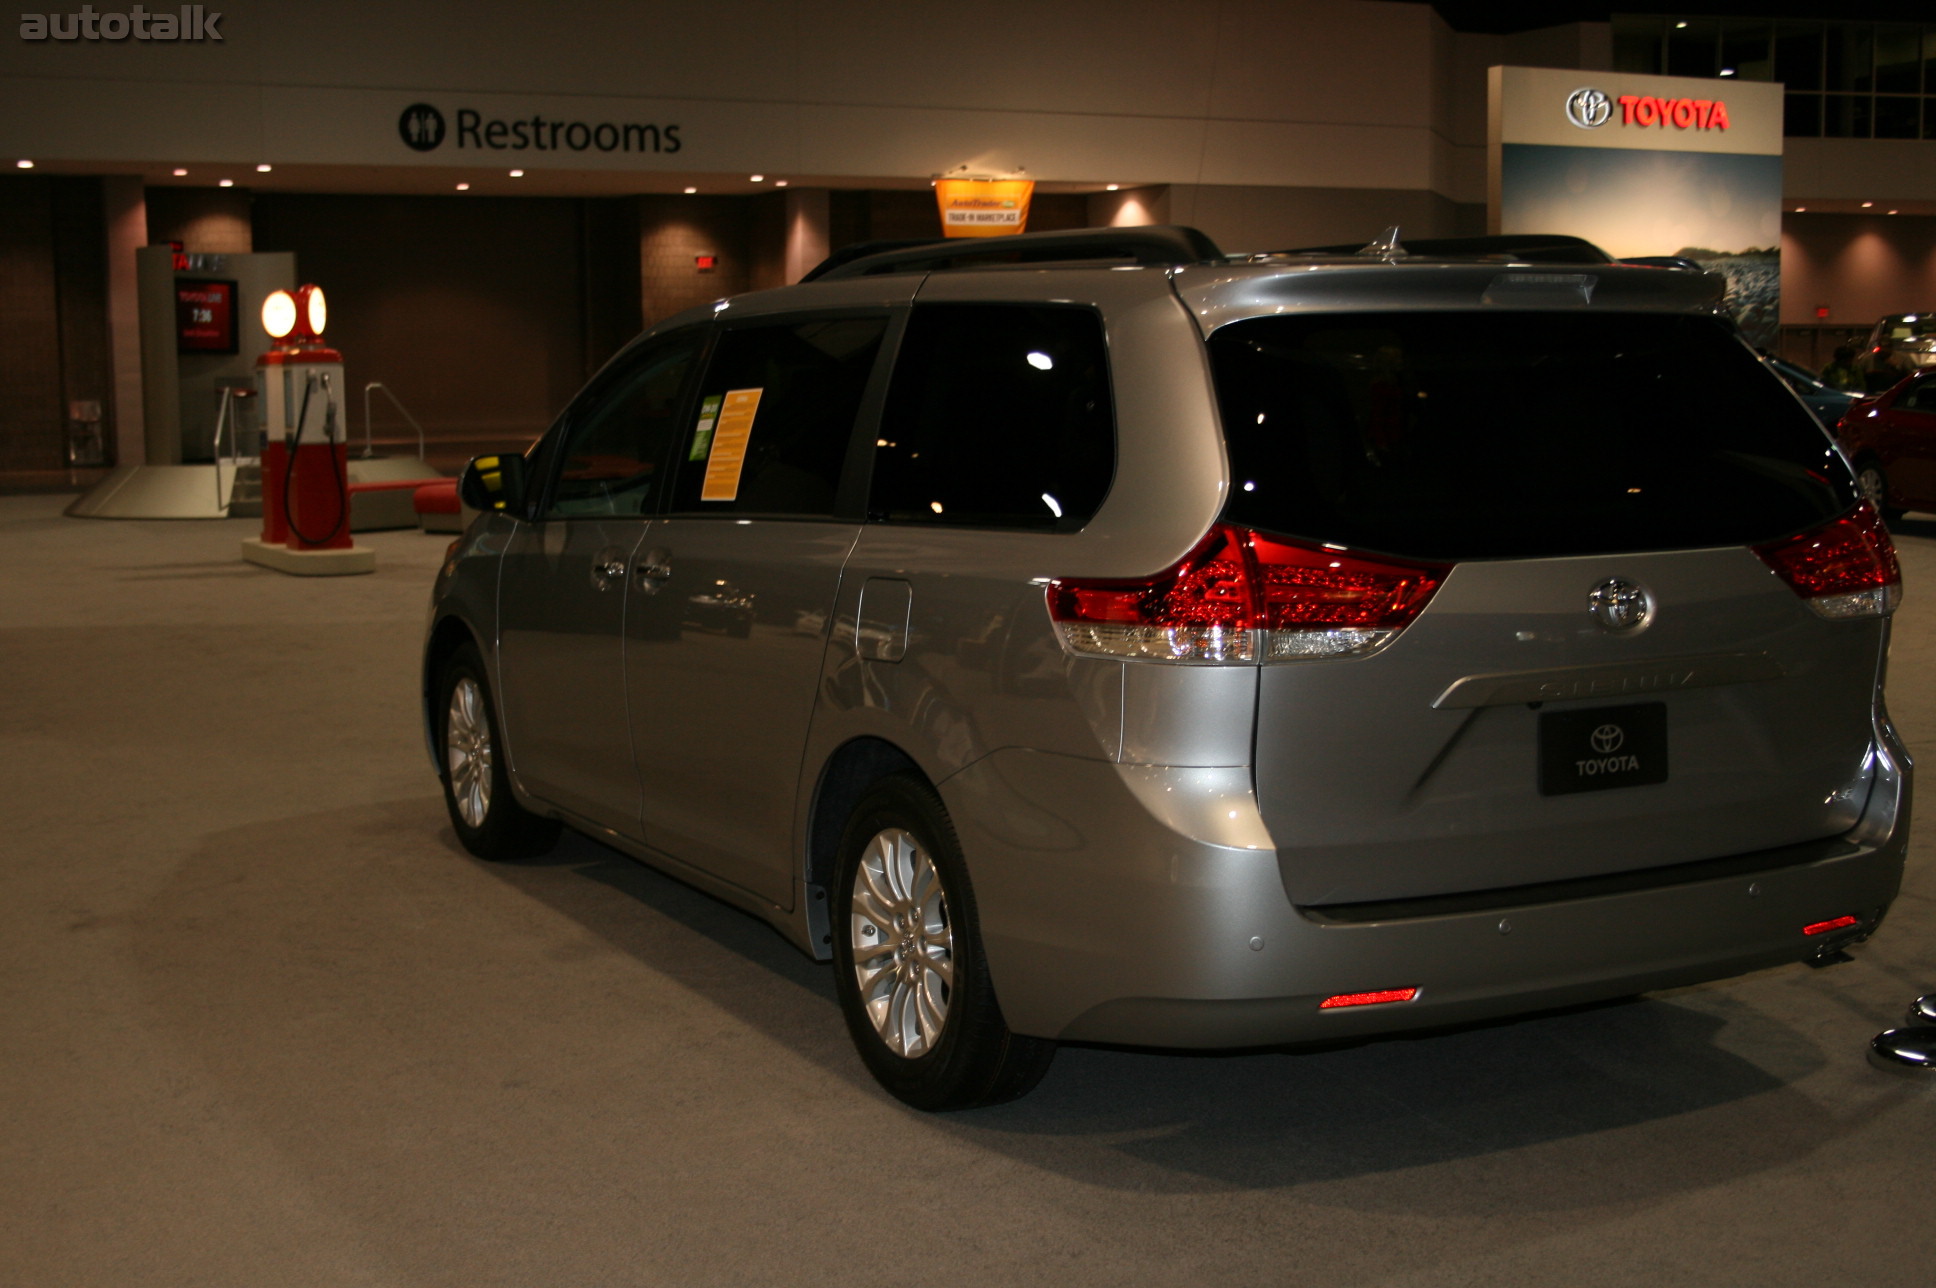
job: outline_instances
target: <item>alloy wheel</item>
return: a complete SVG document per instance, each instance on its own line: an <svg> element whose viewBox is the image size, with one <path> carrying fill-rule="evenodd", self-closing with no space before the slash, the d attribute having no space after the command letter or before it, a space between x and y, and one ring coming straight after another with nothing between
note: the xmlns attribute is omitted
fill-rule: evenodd
<svg viewBox="0 0 1936 1288"><path fill-rule="evenodd" d="M452 688L445 738L446 756L452 798L465 824L474 829L482 827L489 811L492 788L493 747L481 687L474 677L463 674Z"/></svg>
<svg viewBox="0 0 1936 1288"><path fill-rule="evenodd" d="M850 945L861 1002L877 1034L894 1054L913 1059L934 1049L947 1022L954 981L954 940L945 891L933 860L912 833L897 827L878 832L863 850L854 879L850 911Z"/></svg>

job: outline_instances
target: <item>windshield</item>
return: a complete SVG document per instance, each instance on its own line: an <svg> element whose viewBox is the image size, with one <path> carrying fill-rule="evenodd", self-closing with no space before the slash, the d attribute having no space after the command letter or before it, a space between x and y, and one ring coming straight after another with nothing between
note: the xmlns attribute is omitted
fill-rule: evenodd
<svg viewBox="0 0 1936 1288"><path fill-rule="evenodd" d="M1518 558L1753 544L1805 529L1848 509L1857 498L1846 468L1817 423L1752 352L1715 319L1687 315L1411 312L1280 316L1239 321L1217 330L1209 342L1234 480L1226 517L1252 528L1422 559Z"/></svg>

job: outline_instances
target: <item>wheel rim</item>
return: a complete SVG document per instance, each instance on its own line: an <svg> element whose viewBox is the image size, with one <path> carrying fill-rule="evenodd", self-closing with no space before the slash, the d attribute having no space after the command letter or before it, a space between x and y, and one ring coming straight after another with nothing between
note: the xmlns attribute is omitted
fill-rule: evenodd
<svg viewBox="0 0 1936 1288"><path fill-rule="evenodd" d="M933 1049L946 1025L953 982L953 935L945 891L933 861L914 836L903 829L887 829L874 836L862 853L851 896L850 943L861 1002L878 1035L894 1054L913 1059Z"/></svg>
<svg viewBox="0 0 1936 1288"><path fill-rule="evenodd" d="M446 729L446 756L451 796L464 823L474 829L482 826L488 813L491 798L493 751L481 687L473 677L461 676L452 691Z"/></svg>
<svg viewBox="0 0 1936 1288"><path fill-rule="evenodd" d="M1879 511L1885 506L1887 498L1886 482L1880 470L1872 466L1865 466L1857 473L1858 484L1866 499Z"/></svg>

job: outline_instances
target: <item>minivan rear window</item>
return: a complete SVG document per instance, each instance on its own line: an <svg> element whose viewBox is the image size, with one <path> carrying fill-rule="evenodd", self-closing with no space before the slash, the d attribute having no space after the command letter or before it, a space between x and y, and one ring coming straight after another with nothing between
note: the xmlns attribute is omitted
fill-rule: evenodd
<svg viewBox="0 0 1936 1288"><path fill-rule="evenodd" d="M1363 549L1433 560L1558 556L1708 547L1759 542L1805 529L1850 508L1857 496L1848 471L1808 411L1718 320L1688 315L1413 312L1278 316L1231 323L1212 334L1209 345L1233 476L1226 517L1245 526Z"/></svg>

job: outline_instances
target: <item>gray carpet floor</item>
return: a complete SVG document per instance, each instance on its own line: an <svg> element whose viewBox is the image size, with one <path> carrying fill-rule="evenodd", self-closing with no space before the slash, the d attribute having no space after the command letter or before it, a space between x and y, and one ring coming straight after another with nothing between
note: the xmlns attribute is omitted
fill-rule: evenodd
<svg viewBox="0 0 1936 1288"><path fill-rule="evenodd" d="M446 822L416 717L416 666L427 591L446 539L372 533L375 576L301 581L242 564L236 545L252 524L69 521L58 497L0 497L0 1282L6 1288L810 1284L1804 1285L1843 1280L1925 1283L1936 1247L1936 1088L1870 1070L1863 1045L1936 979L1935 830L1926 826L1893 917L1853 963L1815 972L1799 965L1621 1004L1337 1051L1205 1056L1071 1048L1032 1097L997 1109L929 1118L878 1092L847 1045L827 968L805 960L763 925L581 838L533 866L486 866L461 853ZM1909 521L1900 535L1909 588L1892 661L1891 707L1919 755L1936 739L1936 523Z"/></svg>

